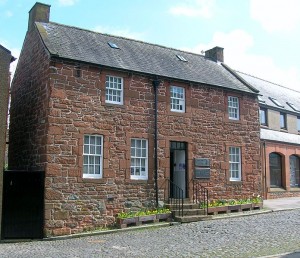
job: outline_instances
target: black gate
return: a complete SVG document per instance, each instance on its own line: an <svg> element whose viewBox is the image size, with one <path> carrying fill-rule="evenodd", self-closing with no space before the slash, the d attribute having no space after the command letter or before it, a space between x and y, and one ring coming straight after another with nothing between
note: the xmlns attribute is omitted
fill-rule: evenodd
<svg viewBox="0 0 300 258"><path fill-rule="evenodd" d="M2 223L2 239L36 239L43 238L44 196L44 172L40 171L4 171L3 192Z"/></svg>

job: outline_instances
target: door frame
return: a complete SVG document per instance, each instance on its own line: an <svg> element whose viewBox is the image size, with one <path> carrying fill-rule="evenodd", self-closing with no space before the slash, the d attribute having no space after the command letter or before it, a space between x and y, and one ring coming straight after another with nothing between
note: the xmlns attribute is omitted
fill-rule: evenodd
<svg viewBox="0 0 300 258"><path fill-rule="evenodd" d="M189 187L188 180L188 143L183 141L170 141L170 149L169 147L170 153L170 181L175 183L174 180L174 151L179 150L184 150L185 152L185 193L185 198L189 198L189 190L188 185ZM169 197L172 198L173 198L173 192L172 185L171 183Z"/></svg>

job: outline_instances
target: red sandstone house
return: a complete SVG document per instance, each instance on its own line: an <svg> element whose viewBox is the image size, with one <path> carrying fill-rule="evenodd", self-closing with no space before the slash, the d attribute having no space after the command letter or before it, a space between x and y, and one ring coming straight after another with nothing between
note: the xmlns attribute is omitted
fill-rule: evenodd
<svg viewBox="0 0 300 258"><path fill-rule="evenodd" d="M261 142L263 174L263 188L264 198L269 199L269 198L292 197L300 196L300 92L254 77L244 73L238 72L239 75L250 84L259 90L260 119L261 129Z"/></svg>
<svg viewBox="0 0 300 258"><path fill-rule="evenodd" d="M168 197L179 198L175 185L182 189L183 197L192 200L194 196L193 185L197 183L208 189L210 199L239 199L262 193L260 149L260 135L258 91L241 79L223 63L223 49L218 47L206 51L204 56L152 44L63 25L49 21L50 6L36 2L29 14L29 25L12 86L12 96L9 159L9 169L21 171L24 180L35 171L39 171L42 188L40 192L41 199L39 228L43 230L42 236L72 234L114 223L116 213L130 208L136 209L158 205L168 201Z"/></svg>

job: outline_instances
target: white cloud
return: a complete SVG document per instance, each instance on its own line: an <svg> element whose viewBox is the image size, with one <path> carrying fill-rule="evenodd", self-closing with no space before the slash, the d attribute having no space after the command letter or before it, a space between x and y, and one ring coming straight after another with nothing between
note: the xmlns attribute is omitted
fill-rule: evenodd
<svg viewBox="0 0 300 258"><path fill-rule="evenodd" d="M59 0L59 5L62 6L71 6L75 4L75 3L79 1L77 0Z"/></svg>
<svg viewBox="0 0 300 258"><path fill-rule="evenodd" d="M300 1L298 0L251 0L250 5L250 14L253 19L259 22L266 31L271 32L280 31L278 32L286 31L288 32L294 30L300 23L300 17L299 13L300 7Z"/></svg>
<svg viewBox="0 0 300 258"><path fill-rule="evenodd" d="M179 4L170 8L169 11L171 14L179 16L181 15L183 16L194 17L211 18L213 15L213 10L215 6L215 0L185 0L184 3Z"/></svg>
<svg viewBox="0 0 300 258"><path fill-rule="evenodd" d="M111 35L115 35L128 38L139 40L143 40L144 38L144 33L141 33L133 32L128 29L121 29L109 27L105 27L100 25L95 27L92 30L97 32L111 34Z"/></svg>
<svg viewBox="0 0 300 258"><path fill-rule="evenodd" d="M198 45L191 49L185 48L184 49L200 54L202 50L204 51L212 48L216 46L223 47L224 49L224 62L233 69L238 70L281 85L298 90L300 91L300 71L299 67L292 66L286 67L278 67L272 57L268 56L251 54L250 52L251 48L255 43L252 36L243 30L234 30L227 34L220 32L216 32L213 37L212 42L206 45Z"/></svg>

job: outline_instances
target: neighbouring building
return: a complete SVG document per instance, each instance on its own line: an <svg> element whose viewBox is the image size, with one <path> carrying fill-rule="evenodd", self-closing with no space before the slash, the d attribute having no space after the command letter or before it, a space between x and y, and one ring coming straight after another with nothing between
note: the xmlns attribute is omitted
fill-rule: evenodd
<svg viewBox="0 0 300 258"><path fill-rule="evenodd" d="M11 55L11 51L0 45L0 236L1 234L1 224L2 204L2 200L3 178L3 171L5 164L6 137L7 124L8 106L9 97L10 77L10 64L16 59Z"/></svg>
<svg viewBox="0 0 300 258"><path fill-rule="evenodd" d="M239 75L250 84L259 90L260 96L259 95L261 134L261 142L263 174L263 180L264 198L268 198L293 197L300 196L300 92L273 83L244 73L238 72Z"/></svg>
<svg viewBox="0 0 300 258"><path fill-rule="evenodd" d="M197 182L208 189L210 199L246 198L262 192L258 90L236 77L233 71L223 63L223 48L217 47L205 52L205 56L135 40L90 31L49 21L50 5L36 3L29 13L29 25L12 86L9 162L10 169L28 171L28 175L33 171L45 171L44 191L44 235L72 234L114 223L116 213L130 208L135 209L156 205L176 197L175 185L182 190L184 197L193 199L193 182ZM169 191L168 186L170 181L174 183Z"/></svg>

